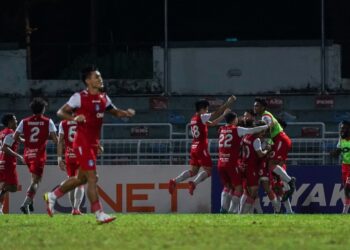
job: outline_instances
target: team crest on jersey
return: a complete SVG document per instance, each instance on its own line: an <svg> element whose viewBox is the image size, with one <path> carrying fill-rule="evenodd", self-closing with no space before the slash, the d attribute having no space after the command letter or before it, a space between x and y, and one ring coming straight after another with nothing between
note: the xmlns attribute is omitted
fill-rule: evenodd
<svg viewBox="0 0 350 250"><path fill-rule="evenodd" d="M88 163L89 166L92 167L94 166L94 160L89 160Z"/></svg>
<svg viewBox="0 0 350 250"><path fill-rule="evenodd" d="M96 112L100 111L100 105L99 104L95 104L95 110Z"/></svg>

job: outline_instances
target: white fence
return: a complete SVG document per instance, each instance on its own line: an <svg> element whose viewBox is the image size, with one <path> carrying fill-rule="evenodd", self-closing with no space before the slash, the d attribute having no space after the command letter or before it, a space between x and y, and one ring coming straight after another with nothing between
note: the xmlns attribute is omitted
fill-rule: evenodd
<svg viewBox="0 0 350 250"><path fill-rule="evenodd" d="M184 165L188 164L191 139L135 139L131 140L101 140L104 147L104 153L99 157L98 164L105 165ZM335 149L338 139L331 138L329 139L292 139L293 143L292 149L289 155L288 164L299 165L323 165L338 164L340 159L330 157L329 152ZM215 165L218 155L218 144L217 139L209 139L209 150ZM48 164L56 165L56 146L50 143L48 147Z"/></svg>

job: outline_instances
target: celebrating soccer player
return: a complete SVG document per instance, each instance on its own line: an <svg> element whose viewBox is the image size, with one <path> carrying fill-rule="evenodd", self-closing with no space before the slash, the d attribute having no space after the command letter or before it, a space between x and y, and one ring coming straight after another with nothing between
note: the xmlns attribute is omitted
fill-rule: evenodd
<svg viewBox="0 0 350 250"><path fill-rule="evenodd" d="M79 170L77 178L69 178L62 183L52 192L45 193L44 198L47 204L47 211L49 216L53 216L54 210L54 205L57 199L61 197L66 193L73 190L78 187L87 183L87 195L91 204L91 210L95 215L98 223L109 223L116 218L103 212L102 206L99 200L97 189L97 184L98 178L96 170L96 159L100 145L99 143L100 133L103 121L104 112L107 112L116 117L132 117L136 112L132 109L123 110L114 106L107 94L102 91L104 87L102 77L98 69L92 66L82 70L82 80L86 86L86 89L73 95L66 104L58 110L57 114L62 120L75 121L77 124L77 130L73 142L73 148L79 164Z"/></svg>
<svg viewBox="0 0 350 250"><path fill-rule="evenodd" d="M15 141L13 135L15 130L17 126L17 120L14 114L9 113L2 116L2 123L5 128L0 132L0 145L1 149L0 154L0 207L0 214L3 214L3 204L6 193L11 192L16 192L18 184L18 177L16 169L16 160L18 159L21 163L25 164L24 158L16 152L18 147L18 142Z"/></svg>
<svg viewBox="0 0 350 250"><path fill-rule="evenodd" d="M31 183L27 191L27 194L23 203L20 209L24 214L28 214L33 211L33 201L43 174L44 168L46 161L46 147L49 137L54 141L52 142L57 143L56 129L55 125L51 119L45 116L44 117L45 108L47 104L45 100L41 98L34 98L30 105L33 115L22 120L16 130L14 138L17 142L22 134L23 134L25 140L24 143L24 158L31 174Z"/></svg>
<svg viewBox="0 0 350 250"><path fill-rule="evenodd" d="M343 214L347 214L349 210L350 206L350 122L348 121L342 121L340 128L340 136L339 141L337 145L337 149L330 154L333 156L337 156L341 155L342 161L342 181L344 188L345 199L344 201Z"/></svg>
<svg viewBox="0 0 350 250"><path fill-rule="evenodd" d="M172 194L176 187L176 183L184 181L192 177L196 176L195 180L189 182L189 193L193 195L194 190L198 184L206 179L211 176L212 161L208 151L208 127L215 126L224 119L224 115L230 111L228 108L232 105L236 98L235 96L231 96L224 104L219 107L217 111L210 113L208 112L209 108L209 102L206 100L200 100L195 103L196 112L191 120L191 131L193 139L192 142L190 156L190 161L191 169L185 171L175 178L169 181L169 193ZM199 170L202 166L204 170L199 173Z"/></svg>
<svg viewBox="0 0 350 250"><path fill-rule="evenodd" d="M79 165L77 161L77 158L74 152L73 145L74 137L76 132L77 124L75 121L71 121L63 120L59 125L59 132L58 143L57 147L58 165L60 169L67 172L68 178L72 178L78 175ZM77 187L73 190L69 192L69 197L71 202L72 208L72 215L81 215L80 206L84 196L84 185L80 185L82 186ZM63 156L63 151L64 153L64 159Z"/></svg>
<svg viewBox="0 0 350 250"><path fill-rule="evenodd" d="M284 131L282 127L277 120L271 113L266 110L267 104L266 100L258 98L256 98L254 105L254 110L257 115L261 116L261 118L265 123L269 125L270 129L270 135L273 141L272 154L269 161L269 169L274 173L280 177L284 184L285 194L282 201L285 201L291 197L295 190L295 178L288 175L285 169L286 167L286 161L288 156L288 152L290 151L292 144L291 140Z"/></svg>
<svg viewBox="0 0 350 250"><path fill-rule="evenodd" d="M229 210L235 213L239 212L240 199L243 191L242 186L242 180L239 165L240 150L241 140L243 136L250 134L258 133L268 128L267 124L259 127L249 128L237 127L238 119L236 113L230 112L225 115L226 125L220 128L219 143L219 153L218 170L222 183L224 187L221 196L221 212L225 213ZM247 202L251 202L250 201L248 196Z"/></svg>

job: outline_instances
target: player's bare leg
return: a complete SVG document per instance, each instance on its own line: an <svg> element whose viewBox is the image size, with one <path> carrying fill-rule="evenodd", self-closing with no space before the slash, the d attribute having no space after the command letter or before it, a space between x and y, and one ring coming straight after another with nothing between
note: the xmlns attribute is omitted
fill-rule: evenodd
<svg viewBox="0 0 350 250"><path fill-rule="evenodd" d="M226 185L223 189L221 195L221 204L220 213L226 214L228 212L231 200L231 186L227 184Z"/></svg>
<svg viewBox="0 0 350 250"><path fill-rule="evenodd" d="M240 210L240 206L241 198L243 192L243 188L242 185L237 185L239 186L234 186L234 190L231 194L231 201L229 211L231 213L238 214Z"/></svg>
<svg viewBox="0 0 350 250"><path fill-rule="evenodd" d="M267 179L269 178L261 178L261 183L263 188L269 199L271 203L275 213L280 213L280 210L281 206L280 202L277 198L277 197L273 190L271 189L269 180Z"/></svg>
<svg viewBox="0 0 350 250"><path fill-rule="evenodd" d="M0 196L0 215L3 214L3 206L5 197L8 192L16 192L17 190L17 185L3 185L2 189L1 187Z"/></svg>
<svg viewBox="0 0 350 250"><path fill-rule="evenodd" d="M33 201L36 194L37 190L39 186L39 182L41 181L41 177L38 176L34 174L32 174L30 187L28 187L26 196L20 208L21 211L25 214L30 214L31 211L32 213L34 209L33 206Z"/></svg>
<svg viewBox="0 0 350 250"><path fill-rule="evenodd" d="M193 195L193 193L197 185L202 182L206 179L211 176L211 167L203 167L204 170L199 173L197 172L198 173L194 181L190 181L189 184L189 191L190 195Z"/></svg>
<svg viewBox="0 0 350 250"><path fill-rule="evenodd" d="M249 213L253 213L254 206L253 208L253 206L255 202L255 200L257 196L258 190L258 186L251 186L253 187L248 187L248 191L246 200L244 204L242 206L241 213L244 214Z"/></svg>
<svg viewBox="0 0 350 250"><path fill-rule="evenodd" d="M294 177L290 177L282 166L286 163L282 161L269 160L269 167L271 171L280 177L282 181L286 184L284 190L285 190L285 194L282 199L282 201L284 201L291 197L295 190L295 183L296 179Z"/></svg>
<svg viewBox="0 0 350 250"><path fill-rule="evenodd" d="M184 181L196 175L197 175L198 172L200 167L196 166L191 166L191 169L187 170L186 170L180 174L180 175L173 179L171 179L169 180L169 184L168 189L170 194L172 194L174 191L176 187L176 184Z"/></svg>

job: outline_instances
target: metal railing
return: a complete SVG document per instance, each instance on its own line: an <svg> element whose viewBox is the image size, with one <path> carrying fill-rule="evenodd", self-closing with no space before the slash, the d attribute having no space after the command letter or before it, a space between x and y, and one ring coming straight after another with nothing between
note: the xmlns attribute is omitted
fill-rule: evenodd
<svg viewBox="0 0 350 250"><path fill-rule="evenodd" d="M98 164L103 165L185 165L189 163L189 155L191 139L145 139L109 140L101 140L104 147L104 153L98 158ZM289 154L288 164L297 165L332 165L339 164L339 159L330 157L329 152L335 149L339 139L319 139L292 139L293 145L291 152ZM209 151L215 166L218 156L218 139L209 139ZM57 164L56 149L55 144L48 143L48 159L47 164Z"/></svg>

